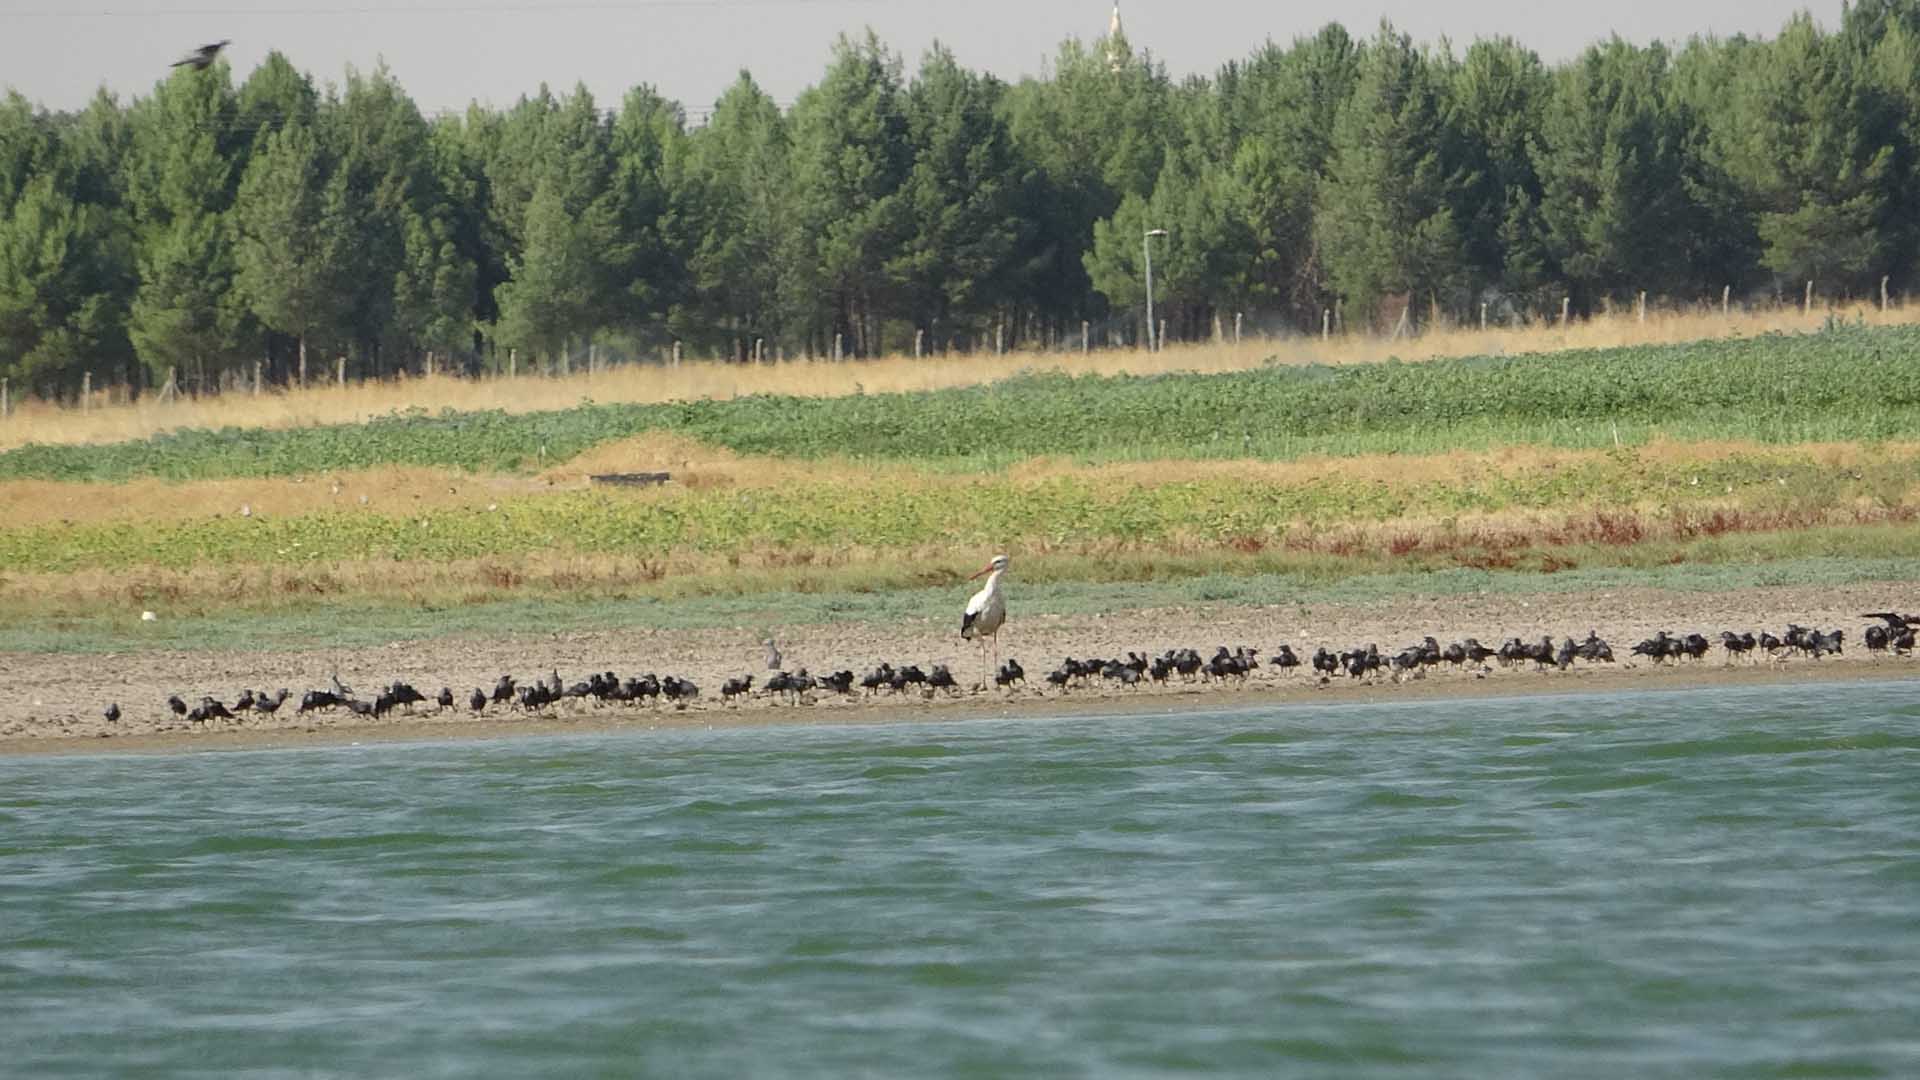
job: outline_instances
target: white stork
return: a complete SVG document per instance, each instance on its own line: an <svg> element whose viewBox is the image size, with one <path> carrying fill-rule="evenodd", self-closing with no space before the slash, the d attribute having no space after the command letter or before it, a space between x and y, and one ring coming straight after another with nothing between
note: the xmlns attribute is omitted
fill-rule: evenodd
<svg viewBox="0 0 1920 1080"><path fill-rule="evenodd" d="M1003 554L995 556L989 564L968 579L973 580L987 574L987 583L970 598L965 608L961 628L961 635L964 640L977 640L981 642L982 662L986 661L987 642L991 638L993 649L993 666L985 669L990 676L998 667L997 632L1005 621L1006 613L1004 599L1000 590L1001 580L1009 565L1009 557Z"/></svg>

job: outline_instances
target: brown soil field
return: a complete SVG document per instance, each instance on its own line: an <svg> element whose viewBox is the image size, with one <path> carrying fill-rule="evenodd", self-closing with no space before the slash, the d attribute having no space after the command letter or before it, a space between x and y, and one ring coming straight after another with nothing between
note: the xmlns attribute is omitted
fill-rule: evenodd
<svg viewBox="0 0 1920 1080"><path fill-rule="evenodd" d="M116 655L0 654L7 692L0 700L0 753L265 747L366 739L484 737L566 731L793 723L853 723L1088 712L1182 711L1250 705L1613 691L1808 680L1920 679L1920 657L1873 656L1859 642L1865 610L1920 610L1920 586L1870 584L1841 587L1780 587L1721 592L1626 590L1550 596L1414 597L1350 606L1146 610L1091 616L1021 618L1016 603L999 649L1027 667L1029 687L975 690L948 697L815 695L798 705L760 696L736 705L720 701L720 683L738 674L766 675L756 635L746 630L626 631L398 641L373 649L294 652L141 652ZM1591 628L1610 640L1621 663L1535 672L1528 666L1433 671L1411 681L1333 679L1325 685L1309 674L1261 669L1245 682L1180 684L1135 690L1093 686L1060 692L1046 687L1041 677L1065 656L1111 656L1181 647L1248 646L1268 652L1284 642L1306 657L1317 647L1349 648L1373 642L1392 652L1431 634L1444 643L1471 635L1494 647L1507 637L1582 636ZM404 679L431 697L444 684L461 700L506 672L527 681L557 669L569 684L595 672L678 674L701 685L701 699L685 708L565 702L533 717L494 707L477 719L464 709L364 720L340 710L300 717L294 707L303 689L327 686L333 673L366 695L391 680ZM778 635L789 669L863 671L877 663L948 663L964 685L981 679L981 662L951 625L922 621L895 625L851 624L799 627ZM1783 631L1787 623L1847 630L1848 646L1843 657L1727 663L1717 644L1703 661L1669 666L1630 661L1631 644L1656 632ZM283 686L294 694L278 715L194 726L173 717L164 704L171 693L194 703L207 693L230 703L244 686L266 691ZM110 726L101 715L106 703L119 702L124 718Z"/></svg>

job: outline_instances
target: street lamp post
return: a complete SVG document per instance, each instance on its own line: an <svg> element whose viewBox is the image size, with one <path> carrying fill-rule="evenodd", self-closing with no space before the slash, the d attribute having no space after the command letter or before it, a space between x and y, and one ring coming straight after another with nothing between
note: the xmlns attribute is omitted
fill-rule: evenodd
<svg viewBox="0 0 1920 1080"><path fill-rule="evenodd" d="M1145 232L1143 238L1143 250L1145 258L1146 308L1147 335L1150 352L1158 352L1161 344L1156 337L1153 310L1153 279L1151 261L1151 238L1164 237L1169 233L1164 229L1150 229Z"/></svg>

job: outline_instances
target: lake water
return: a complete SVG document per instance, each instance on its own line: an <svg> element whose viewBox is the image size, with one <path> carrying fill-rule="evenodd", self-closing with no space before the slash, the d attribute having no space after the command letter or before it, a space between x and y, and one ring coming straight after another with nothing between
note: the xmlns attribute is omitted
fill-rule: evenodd
<svg viewBox="0 0 1920 1080"><path fill-rule="evenodd" d="M735 730L199 754L0 759L0 1073L23 1076L184 1075L1133 1076L1177 1073L1379 1077L1920 1076L1920 682L1108 717Z"/></svg>

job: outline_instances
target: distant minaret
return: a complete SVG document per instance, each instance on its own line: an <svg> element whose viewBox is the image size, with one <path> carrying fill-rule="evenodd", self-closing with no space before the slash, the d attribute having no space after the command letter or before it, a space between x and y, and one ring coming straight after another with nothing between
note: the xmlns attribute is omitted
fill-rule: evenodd
<svg viewBox="0 0 1920 1080"><path fill-rule="evenodd" d="M1111 17L1108 35L1107 53L1111 70L1117 73L1122 69L1124 62L1121 45L1124 35L1119 4L1116 0Z"/></svg>

